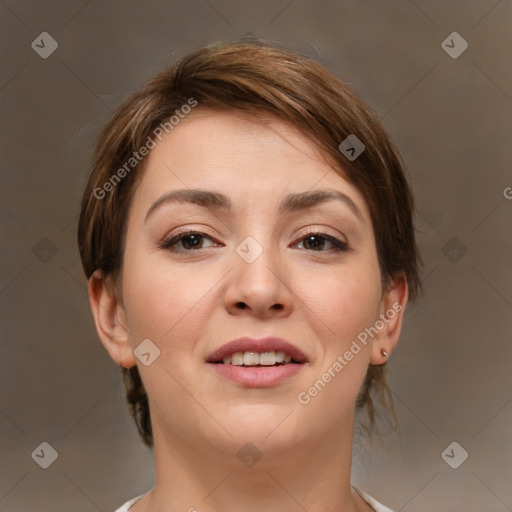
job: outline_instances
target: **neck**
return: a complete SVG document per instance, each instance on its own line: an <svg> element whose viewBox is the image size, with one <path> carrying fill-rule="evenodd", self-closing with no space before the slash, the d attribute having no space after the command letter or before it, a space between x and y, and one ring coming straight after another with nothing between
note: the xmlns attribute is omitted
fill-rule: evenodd
<svg viewBox="0 0 512 512"><path fill-rule="evenodd" d="M278 444L273 444L272 435L245 448L246 458L239 459L236 455L246 441L237 443L230 440L231 446L223 449L198 440L192 441L162 430L154 424L156 482L153 490L132 508L133 512L173 511L204 512L251 512L292 510L314 512L355 512L372 509L351 489L350 478L352 450L353 415L334 431L303 442L289 442L285 448L281 439ZM258 456L255 445L262 457L254 463Z"/></svg>

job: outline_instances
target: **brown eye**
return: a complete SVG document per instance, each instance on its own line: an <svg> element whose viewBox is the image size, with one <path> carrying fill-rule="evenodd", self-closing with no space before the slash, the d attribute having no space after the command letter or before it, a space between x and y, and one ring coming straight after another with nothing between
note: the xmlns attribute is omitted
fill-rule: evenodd
<svg viewBox="0 0 512 512"><path fill-rule="evenodd" d="M301 243L303 249L319 252L334 251L347 251L348 247L346 243L330 235L319 233L311 233L302 238L300 242L296 245L300 247Z"/></svg>
<svg viewBox="0 0 512 512"><path fill-rule="evenodd" d="M189 252L217 245L212 239L212 238L204 233L194 232L187 232L172 237L161 244L161 248L176 252Z"/></svg>

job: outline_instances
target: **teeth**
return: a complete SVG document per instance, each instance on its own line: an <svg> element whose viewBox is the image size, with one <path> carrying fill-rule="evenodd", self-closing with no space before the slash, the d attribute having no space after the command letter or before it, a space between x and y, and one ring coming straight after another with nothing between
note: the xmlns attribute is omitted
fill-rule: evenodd
<svg viewBox="0 0 512 512"><path fill-rule="evenodd" d="M234 365L243 365L244 356L242 352L238 352L238 353L233 354L231 358L231 363Z"/></svg>
<svg viewBox="0 0 512 512"><path fill-rule="evenodd" d="M259 363L260 365L271 366L277 363L277 359L275 351L270 351L268 352L264 352L259 355Z"/></svg>
<svg viewBox="0 0 512 512"><path fill-rule="evenodd" d="M272 366L278 363L290 363L293 358L289 355L282 351L269 351L260 353L251 351L244 352L237 352L231 355L224 356L223 361L224 364L229 364L239 366L255 366L259 365L266 366Z"/></svg>
<svg viewBox="0 0 512 512"><path fill-rule="evenodd" d="M251 366L258 365L260 360L260 356L259 353L253 352L244 352L243 355L243 364L246 366Z"/></svg>

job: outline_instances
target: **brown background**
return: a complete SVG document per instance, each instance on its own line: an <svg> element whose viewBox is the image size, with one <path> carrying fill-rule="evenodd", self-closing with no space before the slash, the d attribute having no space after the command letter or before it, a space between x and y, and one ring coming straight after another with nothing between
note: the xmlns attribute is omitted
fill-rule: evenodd
<svg viewBox="0 0 512 512"><path fill-rule="evenodd" d="M374 108L404 155L418 202L419 241L425 260L425 297L408 309L401 344L390 360L391 383L402 428L402 439L390 435L355 455L353 482L397 511L426 511L503 512L512 509L512 324L511 163L512 103L512 2L508 0L455 1L285 0L250 2L220 0L158 1L64 1L6 0L0 4L2 59L0 82L1 132L0 191L1 263L0 278L1 343L0 372L0 512L108 512L153 486L152 453L142 445L125 406L119 371L100 344L93 327L75 241L79 201L88 170L92 140L117 103L165 64L204 44L235 39L249 33L289 44L330 66ZM458 470L447 466L440 453L455 440L470 454ZM30 455L45 440L58 452L58 459L47 469L40 468ZM440 45L455 30L470 44L458 59L451 58ZM58 49L45 60L30 45L45 30L58 42Z"/></svg>

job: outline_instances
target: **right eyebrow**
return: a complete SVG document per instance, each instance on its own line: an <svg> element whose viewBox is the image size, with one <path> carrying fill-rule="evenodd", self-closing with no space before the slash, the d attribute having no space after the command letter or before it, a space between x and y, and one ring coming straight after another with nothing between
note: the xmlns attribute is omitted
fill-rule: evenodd
<svg viewBox="0 0 512 512"><path fill-rule="evenodd" d="M155 201L148 210L145 217L145 221L158 207L166 203L173 202L188 202L216 210L226 210L231 208L231 202L227 196L221 193L195 189L181 189L168 192Z"/></svg>

